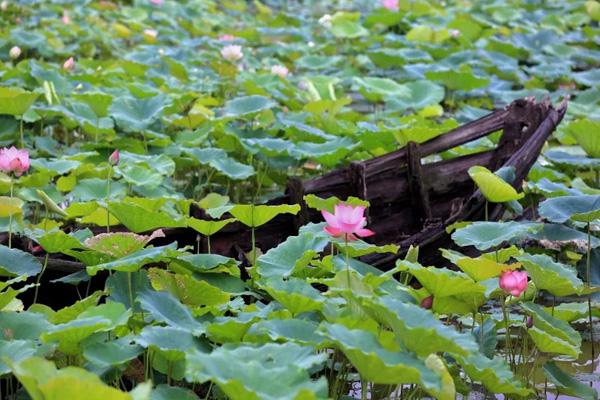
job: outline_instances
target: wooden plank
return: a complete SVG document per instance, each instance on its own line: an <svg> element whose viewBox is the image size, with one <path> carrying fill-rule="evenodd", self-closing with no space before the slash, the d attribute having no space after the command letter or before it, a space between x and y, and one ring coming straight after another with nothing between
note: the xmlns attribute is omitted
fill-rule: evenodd
<svg viewBox="0 0 600 400"><path fill-rule="evenodd" d="M412 207L420 214L421 224L432 218L431 206L426 182L423 173L421 163L421 154L419 144L411 141L407 145L408 182L409 189Z"/></svg>
<svg viewBox="0 0 600 400"><path fill-rule="evenodd" d="M299 204L301 208L300 210L294 218L294 224L297 231L301 226L302 226L310 222L307 206L303 199L305 192L303 181L297 177L289 177L287 184L287 190L286 190L289 200L291 204Z"/></svg>

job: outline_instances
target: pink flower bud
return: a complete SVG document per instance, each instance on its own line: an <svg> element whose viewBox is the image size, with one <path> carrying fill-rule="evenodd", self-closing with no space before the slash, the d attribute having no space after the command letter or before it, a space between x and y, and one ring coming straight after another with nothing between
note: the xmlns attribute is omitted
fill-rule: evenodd
<svg viewBox="0 0 600 400"><path fill-rule="evenodd" d="M119 164L120 157L118 149L115 149L111 155L110 155L108 160L110 165L115 166Z"/></svg>
<svg viewBox="0 0 600 400"><path fill-rule="evenodd" d="M217 38L219 39L217 40L222 41L232 41L236 39L237 38L233 35L229 34L223 34Z"/></svg>
<svg viewBox="0 0 600 400"><path fill-rule="evenodd" d="M510 270L502 273L499 283L500 288L504 290L508 294L518 297L526 290L527 286L528 276L526 271L516 271Z"/></svg>
<svg viewBox="0 0 600 400"><path fill-rule="evenodd" d="M391 11L398 11L399 9L399 0L382 0L381 3L382 6L387 9Z"/></svg>
<svg viewBox="0 0 600 400"><path fill-rule="evenodd" d="M70 71L74 69L75 65L75 61L74 61L73 57L69 57L64 63L63 65L63 69L66 71Z"/></svg>
<svg viewBox="0 0 600 400"><path fill-rule="evenodd" d="M421 307L427 309L431 309L432 307L433 301L433 297L431 294L430 296L423 298L420 304Z"/></svg>
<svg viewBox="0 0 600 400"><path fill-rule="evenodd" d="M69 25L71 22L70 18L67 11L63 11L63 14L61 20L65 25Z"/></svg>
<svg viewBox="0 0 600 400"><path fill-rule="evenodd" d="M21 50L20 47L16 46L15 46L10 49L9 54L10 58L14 60L19 58L21 54Z"/></svg>
<svg viewBox="0 0 600 400"><path fill-rule="evenodd" d="M532 316L528 316L526 323L526 327L529 329L531 329L533 327L534 321Z"/></svg>

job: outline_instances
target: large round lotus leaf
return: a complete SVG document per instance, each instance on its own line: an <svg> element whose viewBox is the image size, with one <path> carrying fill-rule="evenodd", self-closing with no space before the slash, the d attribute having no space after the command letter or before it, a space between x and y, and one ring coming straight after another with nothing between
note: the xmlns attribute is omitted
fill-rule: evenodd
<svg viewBox="0 0 600 400"><path fill-rule="evenodd" d="M600 121L596 121L588 119L580 119L569 124L566 129L576 140L577 142L590 157L600 158Z"/></svg>
<svg viewBox="0 0 600 400"><path fill-rule="evenodd" d="M228 117L241 117L250 114L258 113L258 112L272 108L277 104L274 101L266 97L258 95L252 95L250 96L240 97L229 101L225 104L223 116Z"/></svg>
<svg viewBox="0 0 600 400"><path fill-rule="evenodd" d="M570 219L576 221L588 223L600 217L600 195L580 195L576 196L565 196L548 199L541 203L539 207L539 215L544 218L552 222L563 223Z"/></svg>
<svg viewBox="0 0 600 400"><path fill-rule="evenodd" d="M511 221L509 222L475 222L463 228L457 229L452 235L452 239L460 246L473 246L482 251L499 245L505 242L515 241L523 238L542 229L544 225L530 222L519 222Z"/></svg>
<svg viewBox="0 0 600 400"><path fill-rule="evenodd" d="M405 86L407 85L400 84L391 79L385 78L370 77L360 78L356 77L355 80L360 87L361 92L365 97L371 101L379 101L386 97L399 97L408 98L411 94L411 90Z"/></svg>
<svg viewBox="0 0 600 400"><path fill-rule="evenodd" d="M560 369L553 361L548 361L543 368L545 374L548 378L562 394L573 396L578 399L587 400L595 400L599 398L597 390L581 382L574 378L569 374Z"/></svg>
<svg viewBox="0 0 600 400"><path fill-rule="evenodd" d="M23 115L31 106L35 101L39 95L38 93L32 93L18 88L0 87L0 114L15 115Z"/></svg>
<svg viewBox="0 0 600 400"><path fill-rule="evenodd" d="M42 265L40 261L30 253L21 250L0 245L0 276L25 276L27 277L36 275L42 270Z"/></svg>
<svg viewBox="0 0 600 400"><path fill-rule="evenodd" d="M509 184L501 178L484 167L480 166L474 166L469 168L468 173L475 182L482 193L487 200L496 203L502 203L520 199L525 196L523 193L519 193Z"/></svg>
<svg viewBox="0 0 600 400"><path fill-rule="evenodd" d="M386 100L386 104L392 109L404 110L407 109L414 109L416 110L424 108L428 106L438 104L444 99L445 91L443 87L428 80L419 80L421 81L409 82L404 85L410 92L409 96L403 97L394 97Z"/></svg>

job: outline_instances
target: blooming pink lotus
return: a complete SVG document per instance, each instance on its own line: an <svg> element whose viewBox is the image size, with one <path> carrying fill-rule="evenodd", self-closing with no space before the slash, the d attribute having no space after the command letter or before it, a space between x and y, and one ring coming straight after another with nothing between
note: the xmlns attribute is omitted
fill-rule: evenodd
<svg viewBox="0 0 600 400"><path fill-rule="evenodd" d="M110 155L108 160L110 165L115 166L119 164L120 156L118 149L115 149L111 155Z"/></svg>
<svg viewBox="0 0 600 400"><path fill-rule="evenodd" d="M242 47L238 45L229 45L224 47L221 51L221 53L222 57L231 62L237 61L244 57L243 56Z"/></svg>
<svg viewBox="0 0 600 400"><path fill-rule="evenodd" d="M334 214L332 214L327 211L323 210L322 214L328 225L323 229L334 237L342 236L347 240L356 240L356 235L360 237L367 237L376 234L372 231L363 227L366 225L366 219L364 216L365 207L361 206L352 207L351 205L339 204L334 206Z"/></svg>
<svg viewBox="0 0 600 400"><path fill-rule="evenodd" d="M514 296L518 297L526 290L527 286L528 279L528 275L526 271L514 271L510 270L502 273L499 283L500 288L504 290L505 292Z"/></svg>
<svg viewBox="0 0 600 400"><path fill-rule="evenodd" d="M69 25L71 22L70 16L69 15L67 11L65 11L67 10L63 11L63 16L62 14L61 20L65 25Z"/></svg>
<svg viewBox="0 0 600 400"><path fill-rule="evenodd" d="M399 0L382 0L381 3L383 7L389 10L394 11L398 11L399 9Z"/></svg>
<svg viewBox="0 0 600 400"><path fill-rule="evenodd" d="M278 76L283 79L286 78L289 72L288 68L282 65L273 65L271 68L271 73Z"/></svg>
<svg viewBox="0 0 600 400"><path fill-rule="evenodd" d="M69 71L73 70L75 66L75 62L73 57L69 57L64 63L63 65L63 69L67 71Z"/></svg>
<svg viewBox="0 0 600 400"><path fill-rule="evenodd" d="M156 6L162 5L163 1L164 0L150 0L151 4L155 5Z"/></svg>
<svg viewBox="0 0 600 400"><path fill-rule="evenodd" d="M0 149L0 171L7 173L13 172L16 176L21 176L25 172L27 172L30 166L29 154L26 149L19 150L13 146L10 148L4 148Z"/></svg>

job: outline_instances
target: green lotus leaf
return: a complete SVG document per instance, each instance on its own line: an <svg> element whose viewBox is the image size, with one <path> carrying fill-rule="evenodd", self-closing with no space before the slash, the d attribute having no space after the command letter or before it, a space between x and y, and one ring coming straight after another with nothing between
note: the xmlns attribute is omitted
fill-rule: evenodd
<svg viewBox="0 0 600 400"><path fill-rule="evenodd" d="M132 338L126 337L120 339L104 342L97 342L83 345L83 357L89 362L96 366L103 367L113 367L122 365L134 359L142 352L142 348L140 346L130 343Z"/></svg>
<svg viewBox="0 0 600 400"><path fill-rule="evenodd" d="M204 165L208 165L229 178L236 180L244 180L255 174L254 168L250 165L243 164L228 156L226 152L223 149L210 147L212 148L192 149L186 149L186 152L195 158L200 163Z"/></svg>
<svg viewBox="0 0 600 400"><path fill-rule="evenodd" d="M229 213L233 215L236 219L245 225L251 227L258 227L265 224L277 216L283 214L291 214L296 215L300 210L300 205L292 205L284 204L272 206L266 205L248 205L238 204L229 210Z"/></svg>
<svg viewBox="0 0 600 400"><path fill-rule="evenodd" d="M432 353L445 352L455 355L465 355L478 350L478 345L470 334L460 333L450 326L445 325L430 312L414 304L404 302L396 299L391 296L385 296L371 299L361 298L360 303L370 316L382 324L392 329L406 349L415 352L418 356L425 357Z"/></svg>
<svg viewBox="0 0 600 400"><path fill-rule="evenodd" d="M153 318L159 322L163 322L173 327L189 331L195 334L199 334L204 332L204 326L193 317L189 308L185 306L174 296L168 292L143 291L138 297L140 303L142 308L150 313Z"/></svg>
<svg viewBox="0 0 600 400"><path fill-rule="evenodd" d="M589 119L581 119L569 123L566 127L567 132L574 137L577 142L583 149L588 156L595 158L600 158L600 134L598 133L600 130L600 121L596 121Z"/></svg>
<svg viewBox="0 0 600 400"><path fill-rule="evenodd" d="M59 230L60 231L56 231L45 233L41 236L36 237L36 241L43 247L46 252L51 253L59 253L63 252L67 250L84 248L84 245L75 237L64 232Z"/></svg>
<svg viewBox="0 0 600 400"><path fill-rule="evenodd" d="M4 362L2 360L6 359L13 363L17 363L22 360L38 354L39 350L38 345L34 340L14 340L16 339L6 340L0 339L0 377L11 372L11 368Z"/></svg>
<svg viewBox="0 0 600 400"><path fill-rule="evenodd" d="M394 97L409 98L411 95L411 90L406 85L400 84L391 79L385 78L370 77L360 78L356 77L355 80L359 86L363 95L370 101L380 101L385 97L389 97L396 98Z"/></svg>
<svg viewBox="0 0 600 400"><path fill-rule="evenodd" d="M204 351L208 350L201 343L189 330L169 326L165 327L157 326L146 326L134 340L139 345L145 348L152 348L160 351L164 357L171 361L183 360L186 354L193 349Z"/></svg>
<svg viewBox="0 0 600 400"><path fill-rule="evenodd" d="M294 272L306 267L309 263L317 254L323 250L329 241L328 239L319 235L315 235L309 232L305 232L298 235L289 237L277 247L272 249L257 259L257 273L263 277L268 278L276 277L285 278L293 274Z"/></svg>
<svg viewBox="0 0 600 400"><path fill-rule="evenodd" d="M398 351L393 351L382 346L372 332L356 329L349 329L339 324L321 323L321 332L341 350L360 374L361 378L375 383L390 384L417 383L421 385L426 391L439 394L444 391L441 377L431 369L426 366L425 362L409 353ZM450 397L443 396L442 399L454 398L454 394Z"/></svg>
<svg viewBox="0 0 600 400"><path fill-rule="evenodd" d="M596 219L600 218L600 195L580 195L576 196L565 196L547 199L539 205L539 215L544 218L552 222L563 223L570 219L576 221L588 223Z"/></svg>
<svg viewBox="0 0 600 400"><path fill-rule="evenodd" d="M369 207L370 203L368 201L360 199L356 197L348 197L344 202L335 196L329 197L325 199L319 197L312 194L308 194L303 197L303 199L308 207L313 208L319 211L325 210L333 214L335 205L340 204L344 204L354 206L358 206Z"/></svg>
<svg viewBox="0 0 600 400"><path fill-rule="evenodd" d="M67 322L71 321L78 317L81 313L92 307L97 305L98 302L103 294L102 291L96 291L89 296L81 300L77 301L71 305L63 308L51 314L48 319L52 324L63 324Z"/></svg>
<svg viewBox="0 0 600 400"><path fill-rule="evenodd" d="M30 109L31 106L39 96L39 93L34 93L26 91L20 88L12 87L0 87L0 114L20 116Z"/></svg>
<svg viewBox="0 0 600 400"><path fill-rule="evenodd" d="M324 341L324 337L316 331L319 324L308 320L296 319L271 319L267 320L262 320L255 323L249 328L244 337L244 342L255 342L259 343L272 342L279 342L283 341L290 342L294 342L303 345L307 345L318 346Z"/></svg>
<svg viewBox="0 0 600 400"><path fill-rule="evenodd" d="M575 269L567 265L556 262L550 257L544 254L534 255L525 254L517 258L524 266L535 285L537 289L545 290L555 296L581 295L585 288L584 282L577 277L577 273Z"/></svg>
<svg viewBox="0 0 600 400"><path fill-rule="evenodd" d="M286 281L275 278L262 283L262 288L284 307L290 311L294 316L309 311L317 311L322 309L325 300L319 291L315 289L303 280L296 278L290 278Z"/></svg>
<svg viewBox="0 0 600 400"><path fill-rule="evenodd" d="M498 357L490 359L478 351L465 356L456 356L458 362L473 381L480 382L491 392L496 393L515 394L519 396L527 396L531 394L531 390L527 388L515 377L510 368L502 358Z"/></svg>
<svg viewBox="0 0 600 400"><path fill-rule="evenodd" d="M563 303L556 305L553 307L544 307L544 311L563 321L570 323L580 319L587 319L589 315L589 311L587 302L570 302L568 303ZM592 308L592 316L600 317L600 309L596 309Z"/></svg>
<svg viewBox="0 0 600 400"><path fill-rule="evenodd" d="M151 268L147 273L153 288L158 291L168 291L177 298L184 304L194 306L214 306L227 303L230 299L230 295L211 285L205 281L197 279L189 275L177 274L170 273L163 269Z"/></svg>
<svg viewBox="0 0 600 400"><path fill-rule="evenodd" d="M477 282L500 276L504 271L518 269L521 265L520 263L506 264L497 262L491 259L482 256L475 258L465 256L455 251L442 249L442 255L457 266L470 277Z"/></svg>
<svg viewBox="0 0 600 400"><path fill-rule="evenodd" d="M162 246L145 248L113 261L95 265L89 266L86 268L89 274L93 277L98 271L107 270L129 272L133 272L138 270L145 265L150 263L157 262L166 261L177 256L179 253L177 250L177 242L170 243L172 244Z"/></svg>
<svg viewBox="0 0 600 400"><path fill-rule="evenodd" d="M178 257L176 261L181 261L183 267L193 272L197 272L201 273L206 272L217 272L224 271L236 276L239 276L238 260L216 254L185 254Z"/></svg>
<svg viewBox="0 0 600 400"><path fill-rule="evenodd" d="M206 236L210 236L216 233L222 229L227 225L235 221L235 219L231 218L223 220L203 220L190 217L186 220L188 226L201 234Z"/></svg>
<svg viewBox="0 0 600 400"><path fill-rule="evenodd" d="M28 277L37 275L42 269L42 264L38 259L29 253L23 251L15 248L10 248L0 244L0 276L6 276L10 277L17 276L24 276Z"/></svg>
<svg viewBox="0 0 600 400"><path fill-rule="evenodd" d="M120 96L115 98L109 108L110 115L114 118L117 125L122 129L128 132L143 132L153 123L161 117L164 109L167 105L167 97L161 94L153 97L139 98L131 96Z"/></svg>
<svg viewBox="0 0 600 400"><path fill-rule="evenodd" d="M270 109L276 106L276 103L272 100L266 97L258 95L250 95L252 96L239 97L229 101L225 105L223 111L223 117L242 117L250 114L254 114L262 111Z"/></svg>
<svg viewBox="0 0 600 400"><path fill-rule="evenodd" d="M454 70L448 69L449 70L431 71L425 73L426 78L432 80L442 82L448 89L468 91L484 87L490 83L489 79L481 77L475 75L469 67Z"/></svg>
<svg viewBox="0 0 600 400"><path fill-rule="evenodd" d="M0 218L2 218L22 214L23 210L23 205L25 204L21 199L14 197L0 196Z"/></svg>
<svg viewBox="0 0 600 400"><path fill-rule="evenodd" d="M546 376L551 382L555 384L556 389L562 394L573 396L579 399L586 400L593 400L598 399L598 393L596 389L580 382L562 370L552 361L549 361L544 364L543 369Z"/></svg>
<svg viewBox="0 0 600 400"><path fill-rule="evenodd" d="M566 322L554 317L540 306L529 302L521 304L524 309L533 319L534 326L527 331L540 351L549 353L562 354L577 358L581 352L581 335Z"/></svg>
<svg viewBox="0 0 600 400"><path fill-rule="evenodd" d="M185 221L181 218L176 218L161 211L153 211L136 204L121 202L108 202L108 211L113 215L124 225L130 230L137 233L150 231L158 228L177 227L182 227L186 226Z"/></svg>
<svg viewBox="0 0 600 400"><path fill-rule="evenodd" d="M152 392L150 400L198 400L199 398L196 394L189 389L184 388L175 386L170 386L165 384L161 384L156 386L156 387Z"/></svg>
<svg viewBox="0 0 600 400"><path fill-rule="evenodd" d="M111 302L101 305L89 308L77 316L77 318L65 323L56 325L40 336L41 340L45 342L52 342L57 341L61 351L71 355L79 354L81 350L80 345L83 340L95 333L109 331L119 326L125 325L131 315L131 310L126 310L124 305L120 303Z"/></svg>
<svg viewBox="0 0 600 400"><path fill-rule="evenodd" d="M421 80L419 81L409 82L405 84L406 88L410 91L410 95L405 97L395 97L386 99L386 105L392 110L399 110L399 111L411 109L415 110L419 110L432 105L435 105L443 101L445 94L444 87L427 80Z"/></svg>
<svg viewBox="0 0 600 400"><path fill-rule="evenodd" d="M230 346L220 347L207 354L196 351L192 351L187 354L186 375L188 380L195 382L213 381L231 400L255 400L314 399L327 397L327 385L324 376L315 381L311 379L308 370L323 363L327 357L323 354L314 354L314 349L310 347L305 347L292 343L277 344L271 343L259 347L241 346L236 347Z"/></svg>
<svg viewBox="0 0 600 400"><path fill-rule="evenodd" d="M482 251L498 246L505 242L512 242L520 240L542 229L544 225L540 223L520 222L511 221L509 222L475 222L465 227L458 229L452 234L452 238L457 245L462 246L473 246Z"/></svg>
<svg viewBox="0 0 600 400"><path fill-rule="evenodd" d="M480 166L476 166L469 168L468 172L471 178L473 179L484 196L488 201L496 203L502 203L520 199L524 197L524 193L517 193L513 187L501 178L484 167Z"/></svg>

